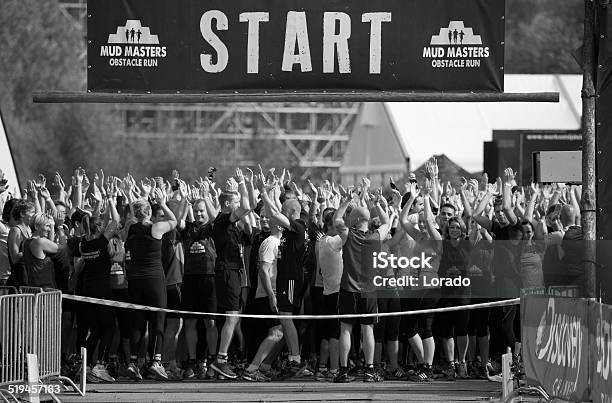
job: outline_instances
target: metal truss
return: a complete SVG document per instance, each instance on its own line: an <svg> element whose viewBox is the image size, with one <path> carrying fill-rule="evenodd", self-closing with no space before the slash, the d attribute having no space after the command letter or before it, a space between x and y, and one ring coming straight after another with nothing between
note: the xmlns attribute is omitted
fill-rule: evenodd
<svg viewBox="0 0 612 403"><path fill-rule="evenodd" d="M353 125L361 107L359 102L341 102L337 103L248 103L191 105L169 104L126 104L117 107L123 125L120 135L128 137L144 139L162 139L217 140L233 144L231 156L227 156L226 162L241 165L254 165L252 153L254 142L273 141L282 144L290 155L294 165L303 168L303 177L309 176L314 168L330 169L335 171L340 167Z"/></svg>

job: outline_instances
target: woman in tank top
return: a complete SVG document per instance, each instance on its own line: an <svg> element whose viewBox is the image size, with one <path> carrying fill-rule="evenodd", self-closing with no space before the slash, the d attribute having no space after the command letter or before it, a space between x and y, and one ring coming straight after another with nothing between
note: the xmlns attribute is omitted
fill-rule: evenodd
<svg viewBox="0 0 612 403"><path fill-rule="evenodd" d="M155 200L163 210L166 219L151 223L151 205L145 200L137 200L133 206L134 216L137 221L129 226L126 247L130 254L130 263L127 273L129 294L132 303L163 308L167 307L166 281L162 263L162 236L176 227L177 221L174 214L166 205L166 192L159 188L155 190ZM161 358L165 320L165 312L154 312L150 313L140 310L134 310L131 343L131 355L128 369L133 379L142 379L136 363L137 358L134 354L138 353L147 319L150 323L153 360L148 371L158 379L167 381L168 377L161 363Z"/></svg>
<svg viewBox="0 0 612 403"><path fill-rule="evenodd" d="M50 256L58 252L59 246L53 241L54 237L54 221L52 216L42 213L36 213L32 219L34 230L31 238L24 241L23 248L23 260L28 286L46 288L56 288L54 266Z"/></svg>
<svg viewBox="0 0 612 403"><path fill-rule="evenodd" d="M11 216L14 222L14 224L9 231L7 242L9 264L11 273L7 281L7 285L16 286L25 285L26 282L23 259L23 245L24 241L32 236L30 225L31 220L35 213L35 206L33 203L20 199L15 204L11 212Z"/></svg>

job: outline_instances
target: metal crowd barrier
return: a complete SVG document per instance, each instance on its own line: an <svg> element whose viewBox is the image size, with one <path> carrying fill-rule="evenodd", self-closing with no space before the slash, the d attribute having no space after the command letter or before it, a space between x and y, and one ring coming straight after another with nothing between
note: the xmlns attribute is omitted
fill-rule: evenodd
<svg viewBox="0 0 612 403"><path fill-rule="evenodd" d="M562 297L573 297L578 298L583 296L582 287L578 286L549 286L548 288L544 287L535 287L525 288L521 289L521 297L528 295L542 295Z"/></svg>
<svg viewBox="0 0 612 403"><path fill-rule="evenodd" d="M4 386L14 384L20 384L28 382L27 361L27 354L36 354L38 366L37 370L39 382L57 380L69 383L79 394L83 395L80 389L68 378L61 376L61 327L62 305L61 291L55 290L46 291L37 287L20 287L20 294L0 296L0 390ZM0 392L0 400L6 400L3 396Z"/></svg>
<svg viewBox="0 0 612 403"><path fill-rule="evenodd" d="M34 325L35 295L14 294L16 295L0 295L0 388L13 384L17 384L26 382L27 376L27 354L34 350L34 336L35 332ZM4 391L16 399L10 392Z"/></svg>

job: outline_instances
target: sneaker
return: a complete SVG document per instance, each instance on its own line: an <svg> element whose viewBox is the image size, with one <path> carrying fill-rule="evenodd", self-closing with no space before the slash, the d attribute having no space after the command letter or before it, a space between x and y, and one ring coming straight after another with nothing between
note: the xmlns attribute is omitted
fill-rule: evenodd
<svg viewBox="0 0 612 403"><path fill-rule="evenodd" d="M114 378L109 374L107 369L105 365L101 364L96 364L91 370L92 375L105 382L115 382L115 378Z"/></svg>
<svg viewBox="0 0 612 403"><path fill-rule="evenodd" d="M348 383L352 382L356 379L355 378L349 375L348 371L341 371L334 377L333 382L336 383Z"/></svg>
<svg viewBox="0 0 612 403"><path fill-rule="evenodd" d="M181 368L175 367L167 370L169 380L178 381L183 379L183 372L184 372Z"/></svg>
<svg viewBox="0 0 612 403"><path fill-rule="evenodd" d="M264 375L269 378L273 380L278 380L280 376L281 373L273 368L268 369L270 370L265 371L260 369L259 371Z"/></svg>
<svg viewBox="0 0 612 403"><path fill-rule="evenodd" d="M327 368L323 368L316 371L316 372L314 376L316 381L327 381L329 376L329 372L330 372Z"/></svg>
<svg viewBox="0 0 612 403"><path fill-rule="evenodd" d="M183 379L191 379L195 377L195 373L194 370L190 364L183 372Z"/></svg>
<svg viewBox="0 0 612 403"><path fill-rule="evenodd" d="M127 365L126 365L123 363L122 363L118 365L117 374L117 379L130 379L130 373L129 373Z"/></svg>
<svg viewBox="0 0 612 403"><path fill-rule="evenodd" d="M210 380L215 379L217 374L216 373L211 366L208 366L205 375L205 379Z"/></svg>
<svg viewBox="0 0 612 403"><path fill-rule="evenodd" d="M461 362L457 364L457 366L456 377L460 379L467 379L469 378L467 369L467 365L466 362Z"/></svg>
<svg viewBox="0 0 612 403"><path fill-rule="evenodd" d="M387 379L392 380L401 380L405 379L406 375L405 371L400 367L397 368L386 375Z"/></svg>
<svg viewBox="0 0 612 403"><path fill-rule="evenodd" d="M208 367L206 362L199 362L198 364L198 368L196 371L196 373L197 379L201 380L205 380L208 371Z"/></svg>
<svg viewBox="0 0 612 403"><path fill-rule="evenodd" d="M100 383L103 381L102 380L94 375L91 367L87 366L86 371L86 379L88 383Z"/></svg>
<svg viewBox="0 0 612 403"><path fill-rule="evenodd" d="M167 381L168 379L168 375L165 370L164 368L159 361L153 361L148 370L149 373L148 378L163 381Z"/></svg>
<svg viewBox="0 0 612 403"><path fill-rule="evenodd" d="M369 368L365 370L363 382L383 382L384 378L373 368Z"/></svg>
<svg viewBox="0 0 612 403"><path fill-rule="evenodd" d="M246 370L244 371L242 375L242 379L253 382L270 382L271 380L272 379L263 374L257 369L254 371L250 372Z"/></svg>
<svg viewBox="0 0 612 403"><path fill-rule="evenodd" d="M286 379L297 375L300 371L302 369L301 364L294 361L287 361L282 365L281 370L280 378L282 379Z"/></svg>
<svg viewBox="0 0 612 403"><path fill-rule="evenodd" d="M107 364L106 368L109 375L114 378L118 378L118 369L119 365L117 361L112 361Z"/></svg>
<svg viewBox="0 0 612 403"><path fill-rule="evenodd" d="M446 369L442 371L442 378L449 381L455 381L456 379L456 374L455 367L453 363L450 363Z"/></svg>
<svg viewBox="0 0 612 403"><path fill-rule="evenodd" d="M138 381L143 379L139 369L134 363L130 363L127 368L126 370L129 378L133 380L137 380Z"/></svg>
<svg viewBox="0 0 612 403"><path fill-rule="evenodd" d="M432 382L434 379L433 367L431 365L427 364L423 364L423 375L424 373L427 378L427 381Z"/></svg>
<svg viewBox="0 0 612 403"><path fill-rule="evenodd" d="M227 362L228 361L222 362L221 362L217 359L211 363L211 365L212 369L216 371L219 375L221 375L225 377L225 379L235 379L238 377L237 376L232 370ZM224 379L220 377L219 377L219 379Z"/></svg>
<svg viewBox="0 0 612 403"><path fill-rule="evenodd" d="M296 372L295 377L309 377L314 376L314 373L310 368L308 364L305 364Z"/></svg>
<svg viewBox="0 0 612 403"><path fill-rule="evenodd" d="M421 369L414 369L416 370L411 370L407 372L407 380L411 382L426 382L429 380L427 374Z"/></svg>

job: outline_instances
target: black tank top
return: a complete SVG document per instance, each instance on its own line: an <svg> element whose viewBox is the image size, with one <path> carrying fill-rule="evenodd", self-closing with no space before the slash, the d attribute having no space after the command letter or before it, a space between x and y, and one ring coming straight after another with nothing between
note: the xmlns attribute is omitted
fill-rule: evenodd
<svg viewBox="0 0 612 403"><path fill-rule="evenodd" d="M129 227L127 242L127 248L130 253L130 262L127 275L128 279L158 278L166 280L162 265L162 240L153 238L151 232L152 228L152 224L135 223Z"/></svg>
<svg viewBox="0 0 612 403"><path fill-rule="evenodd" d="M34 287L45 287L56 288L55 279L54 266L50 257L46 255L44 259L41 259L33 255L30 248L31 243L33 239L31 238L24 241L23 248L23 259L27 280L27 285Z"/></svg>

